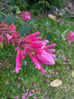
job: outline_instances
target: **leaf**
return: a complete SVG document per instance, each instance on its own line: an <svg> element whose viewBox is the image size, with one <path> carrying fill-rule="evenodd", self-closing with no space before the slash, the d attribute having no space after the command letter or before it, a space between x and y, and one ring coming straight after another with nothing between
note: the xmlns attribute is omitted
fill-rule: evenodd
<svg viewBox="0 0 74 99"><path fill-rule="evenodd" d="M53 20L57 19L55 18L57 17L51 14L49 14L48 17Z"/></svg>
<svg viewBox="0 0 74 99"><path fill-rule="evenodd" d="M46 39L50 41L55 40L55 38L58 39L62 38L61 37L61 35L59 34L47 33L46 35Z"/></svg>
<svg viewBox="0 0 74 99"><path fill-rule="evenodd" d="M24 35L30 32L31 28L29 25L23 25L25 26L21 26L23 27L21 28L19 33L20 35Z"/></svg>
<svg viewBox="0 0 74 99"><path fill-rule="evenodd" d="M55 34L49 33L46 34L46 39L50 41L53 40L55 40Z"/></svg>
<svg viewBox="0 0 74 99"><path fill-rule="evenodd" d="M8 16L2 20L7 22L5 23L11 23L16 21L16 20L15 16Z"/></svg>
<svg viewBox="0 0 74 99"><path fill-rule="evenodd" d="M61 36L60 34L55 34L55 37L60 40Z"/></svg>
<svg viewBox="0 0 74 99"><path fill-rule="evenodd" d="M72 71L71 75L74 79L74 71Z"/></svg>
<svg viewBox="0 0 74 99"><path fill-rule="evenodd" d="M57 80L53 80L50 84L50 86L57 87L62 85L62 80L56 79Z"/></svg>
<svg viewBox="0 0 74 99"><path fill-rule="evenodd" d="M0 20L2 23L3 17L3 15L0 14Z"/></svg>
<svg viewBox="0 0 74 99"><path fill-rule="evenodd" d="M2 7L1 10L1 12L6 13L7 12L6 8Z"/></svg>
<svg viewBox="0 0 74 99"><path fill-rule="evenodd" d="M15 4L14 0L7 0L8 3Z"/></svg>
<svg viewBox="0 0 74 99"><path fill-rule="evenodd" d="M0 20L3 19L3 15L0 14Z"/></svg>
<svg viewBox="0 0 74 99"><path fill-rule="evenodd" d="M37 21L33 18L31 18L31 21L33 22Z"/></svg>
<svg viewBox="0 0 74 99"><path fill-rule="evenodd" d="M52 34L51 33L47 33L46 38L47 40L51 41Z"/></svg>
<svg viewBox="0 0 74 99"><path fill-rule="evenodd" d="M59 59L55 58L53 59L57 62L59 62Z"/></svg>
<svg viewBox="0 0 74 99"><path fill-rule="evenodd" d="M0 41L0 47L3 48L3 42Z"/></svg>
<svg viewBox="0 0 74 99"><path fill-rule="evenodd" d="M64 24L64 23L63 19L62 21L60 17L59 19L58 17L51 14L48 14L48 17L56 22L61 23L59 24Z"/></svg>
<svg viewBox="0 0 74 99"><path fill-rule="evenodd" d="M55 64L59 65L63 65L62 64L59 60L58 58L54 58L55 62Z"/></svg>

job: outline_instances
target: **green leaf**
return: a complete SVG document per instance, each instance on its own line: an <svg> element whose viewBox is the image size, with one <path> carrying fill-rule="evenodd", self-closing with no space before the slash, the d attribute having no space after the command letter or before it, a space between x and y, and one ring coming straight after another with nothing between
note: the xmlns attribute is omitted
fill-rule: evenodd
<svg viewBox="0 0 74 99"><path fill-rule="evenodd" d="M7 22L5 23L11 23L16 21L16 20L15 16L8 16L2 20Z"/></svg>
<svg viewBox="0 0 74 99"><path fill-rule="evenodd" d="M54 58L56 64L59 65L57 64L62 65L62 64L59 60L58 58Z"/></svg>
<svg viewBox="0 0 74 99"><path fill-rule="evenodd" d="M31 21L33 22L37 21L33 18L31 18Z"/></svg>
<svg viewBox="0 0 74 99"><path fill-rule="evenodd" d="M46 38L47 39L50 41L53 40L55 40L55 38L59 40L60 40L61 36L60 34L59 34L47 33Z"/></svg>
<svg viewBox="0 0 74 99"><path fill-rule="evenodd" d="M3 15L0 14L0 20L3 19Z"/></svg>
<svg viewBox="0 0 74 99"><path fill-rule="evenodd" d="M2 7L4 8L1 8L1 12L6 13L7 12L6 8Z"/></svg>
<svg viewBox="0 0 74 99"><path fill-rule="evenodd" d="M55 58L53 59L57 62L59 62L59 59Z"/></svg>
<svg viewBox="0 0 74 99"><path fill-rule="evenodd" d="M51 33L47 33L46 38L47 40L51 41L52 37L52 34Z"/></svg>
<svg viewBox="0 0 74 99"><path fill-rule="evenodd" d="M55 34L56 38L60 40L61 36L60 34Z"/></svg>
<svg viewBox="0 0 74 99"><path fill-rule="evenodd" d="M0 14L0 21L1 23L3 19L3 15Z"/></svg>
<svg viewBox="0 0 74 99"><path fill-rule="evenodd" d="M13 0L7 0L8 4L9 3L15 4L15 1Z"/></svg>
<svg viewBox="0 0 74 99"><path fill-rule="evenodd" d="M23 25L25 26L21 26L23 27L21 28L19 33L20 35L24 35L28 33L29 31L30 33L31 27L28 25Z"/></svg>

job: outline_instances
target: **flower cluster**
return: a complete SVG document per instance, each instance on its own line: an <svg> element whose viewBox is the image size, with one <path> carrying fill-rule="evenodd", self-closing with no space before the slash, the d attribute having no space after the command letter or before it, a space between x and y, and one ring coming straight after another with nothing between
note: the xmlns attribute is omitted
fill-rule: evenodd
<svg viewBox="0 0 74 99"><path fill-rule="evenodd" d="M7 45L6 39L4 38L7 38L9 44L10 40L11 41L13 45L15 43L14 40L18 39L16 38L20 36L18 31L16 31L16 28L13 22L10 26L5 23L5 20L4 22L0 24L0 41L4 41L5 45Z"/></svg>
<svg viewBox="0 0 74 99"><path fill-rule="evenodd" d="M37 37L35 36L39 35L39 32L34 33L29 35L25 37L24 36L19 38L16 38L20 36L18 31L16 31L16 28L13 22L10 26L8 25L4 22L1 24L0 25L0 41L4 41L5 43L6 44L7 44L6 41L6 37L9 44L10 40L12 43L12 44L16 44L17 46L15 49L15 51L17 51L16 59L16 63L15 72L18 73L21 68L22 64L21 59L24 59L27 52L30 57L32 61L35 65L35 68L39 69L39 71L40 69L42 73L45 73L45 71L42 66L42 64L51 65L55 64L54 57L55 57L57 56L51 53L56 51L54 50L56 49L49 49L50 47L54 47L55 45L55 43L46 46L47 42L48 43L50 42L47 40L42 40L44 41L40 40L43 38L41 36Z"/></svg>
<svg viewBox="0 0 74 99"><path fill-rule="evenodd" d="M42 66L42 62L44 64L51 65L55 64L54 57L57 57L53 54L50 53L55 52L55 49L49 49L47 48L55 46L55 44L53 44L46 46L46 44L50 41L46 40L41 41L38 39L42 39L42 37L36 37L34 36L39 35L39 32L35 32L37 33L34 33L24 38L18 40L20 45L19 44L15 50L16 51L17 49L16 62L16 66L15 71L18 73L21 68L20 66L22 66L21 59L21 58L24 59L25 57L26 51L30 57L32 61L35 65L35 68L40 69L43 74L45 72ZM23 48L25 49L22 49Z"/></svg>
<svg viewBox="0 0 74 99"><path fill-rule="evenodd" d="M70 40L74 41L74 32L69 32L69 34L67 36L67 41L71 41Z"/></svg>
<svg viewBox="0 0 74 99"><path fill-rule="evenodd" d="M23 20L30 20L31 18L30 14L32 13L25 11L27 12L22 11L21 16Z"/></svg>

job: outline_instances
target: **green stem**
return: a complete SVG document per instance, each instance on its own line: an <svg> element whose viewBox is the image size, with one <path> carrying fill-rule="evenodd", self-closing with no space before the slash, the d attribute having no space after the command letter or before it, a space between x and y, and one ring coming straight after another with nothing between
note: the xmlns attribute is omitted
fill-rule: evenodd
<svg viewBox="0 0 74 99"><path fill-rule="evenodd" d="M0 14L4 15L6 18L7 15L2 12L0 12Z"/></svg>

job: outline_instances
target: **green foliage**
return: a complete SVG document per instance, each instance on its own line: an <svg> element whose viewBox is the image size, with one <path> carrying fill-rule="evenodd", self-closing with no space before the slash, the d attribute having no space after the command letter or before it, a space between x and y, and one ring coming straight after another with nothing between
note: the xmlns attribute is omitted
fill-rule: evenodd
<svg viewBox="0 0 74 99"><path fill-rule="evenodd" d="M8 12L5 10L7 9L3 7L2 9L1 7L1 11L4 13Z"/></svg>
<svg viewBox="0 0 74 99"><path fill-rule="evenodd" d="M47 33L46 38L47 40L51 41L52 39L52 34L51 33Z"/></svg>
<svg viewBox="0 0 74 99"><path fill-rule="evenodd" d="M4 70L1 71L0 78L0 98L3 99L12 99L16 96L18 95L20 96L19 99L21 99L23 93L25 93L25 91L23 90L29 89L31 92L31 90L35 90L35 88L38 88L38 91L32 96L28 98L33 99L35 98L33 97L38 97L40 99L45 99L43 98L50 99L48 98L55 99L59 99L59 96L62 99L73 99L73 95L74 91L73 86L74 88L74 82L70 74L72 70L73 68L74 70L74 65L70 63L73 62L74 58L74 56L72 55L74 51L74 44L73 42L72 46L69 46L66 40L61 39L61 36L59 35L63 34L63 31L74 31L74 26L69 25L69 23L68 22L62 25L58 25L60 24L52 20L48 17L40 17L38 22L37 19L34 25L35 25L32 31L32 33L39 31L42 37L47 36L48 40L50 41L49 44L52 43L56 43L56 46L54 48L56 49L56 53L54 53L58 56L55 58L56 64L52 66L43 65L43 66L47 72L43 75L42 76L41 71L36 69L34 64L32 62L28 55L27 54L24 60L23 58L22 64L22 68L19 72L18 74L12 71L15 69L15 62L16 52L12 55L10 59L6 62L6 66L4 66ZM3 60L4 61L6 58L6 57L10 56L10 53L14 52L15 46L10 43L2 49L0 49L0 66ZM62 80L63 82L62 86L55 88L50 86L50 82L56 79L58 79L57 78ZM62 59L62 55L66 55L67 59L71 60L66 62L68 63L66 65L62 64L63 60ZM29 30L29 28L26 24L26 26L21 26L23 27L23 31L20 33L24 33L23 36L26 32L28 33L29 31L24 32L26 28ZM50 75L50 71L49 73L48 70L55 73L52 77L47 78L46 75ZM18 19L17 24L19 27L20 20L21 21L21 22L20 26L22 23L21 18L19 19L21 20ZM48 29L52 32L48 32L47 30L41 29L43 28ZM27 64L25 67L24 62L26 60L27 60ZM45 24L47 22L51 25L46 26ZM7 85L5 84L8 79L9 83ZM49 83L46 82L46 79L49 79ZM21 85L19 89L18 87L18 83L19 84ZM36 87L33 86L34 82L36 85ZM59 67L58 71L57 69L56 71L56 67ZM31 21L30 19L30 25L31 23L32 19ZM58 33L53 33L54 31ZM3 18L1 15L0 18ZM20 77L20 80L17 78ZM70 50L71 52L71 53L69 52ZM55 39L56 37L56 41ZM70 66L70 70L69 68ZM46 95L45 93L46 91ZM33 22L32 23L33 25Z"/></svg>
<svg viewBox="0 0 74 99"><path fill-rule="evenodd" d="M31 18L31 22L34 23L36 20L33 18Z"/></svg>
<svg viewBox="0 0 74 99"><path fill-rule="evenodd" d="M61 7L65 5L66 4L66 0L40 0L37 2L44 6L46 5L48 8L52 7L53 8L57 7Z"/></svg>
<svg viewBox="0 0 74 99"><path fill-rule="evenodd" d="M7 22L5 23L11 23L16 21L16 20L15 16L8 16L2 20Z"/></svg>
<svg viewBox="0 0 74 99"><path fill-rule="evenodd" d="M23 27L21 28L19 33L20 35L24 35L30 32L31 28L29 25L23 25L25 26L21 26Z"/></svg>
<svg viewBox="0 0 74 99"><path fill-rule="evenodd" d="M39 4L43 4L44 7L46 5L48 8L50 6L49 2L46 0L39 0L38 2Z"/></svg>
<svg viewBox="0 0 74 99"><path fill-rule="evenodd" d="M19 28L17 28L18 30L20 29L20 32L21 35L26 35L31 29L30 25L31 25L32 23L33 27L32 33L39 31L41 37L42 35L44 41L44 39L48 39L49 40L49 44L54 43L56 43L56 46L54 47L56 51L55 54L57 55L55 59L55 62L56 64L52 66L43 65L44 69L47 70L47 72L43 75L42 76L41 71L36 69L34 64L32 62L29 56L27 54L25 58L25 59L22 60L22 68L19 72L18 74L12 71L15 69L15 65L16 51L11 57L11 54L14 50L16 46L15 46L10 43L5 46L5 44L3 48L0 48L0 65L3 63L6 58L6 57L10 56L9 60L6 62L6 66L3 67L1 67L5 69L1 71L1 69L0 70L1 72L0 77L0 98L3 99L12 99L16 96L18 95L20 96L19 99L22 99L22 94L26 92L23 90L29 89L30 91L36 88L38 88L38 92L34 92L36 93L29 99L34 99L34 97L38 97L38 99L45 99L43 98L50 99L73 99L74 87L74 80L71 76L71 71L74 70L74 66L73 62L74 58L73 52L74 54L74 43L73 41L70 47L68 43L63 37L62 39L63 32L66 31L67 31L67 33L71 31L74 31L74 26L70 25L69 20L66 18L67 19L62 21L67 21L64 24L60 25L56 22L52 20L48 17L42 17L38 18L38 21L32 18L32 19L27 22L26 23L27 24L30 24L28 25L24 25L21 29L20 28L22 26L20 25L25 24L25 20L24 22L21 18L21 17L18 16L16 21L15 16L7 16L4 20L4 16L0 14L0 21L6 20L7 23L10 23L15 22L15 23ZM55 79L57 79L57 78L61 79L63 82L62 86L55 88L54 88L50 86L50 82ZM40 7L36 5L38 4L39 5L40 4L35 2L38 0L34 0L35 5L31 7L35 8L33 7L37 8L35 10L36 16L37 12L39 14L41 13L39 11L43 10L38 8ZM17 12L20 8L19 7L19 5L15 5L11 7L11 11L13 11L15 9ZM62 59L62 55L66 56L66 60L67 64L63 64L61 63L65 60ZM47 78L46 75L50 75L50 73L51 72L55 72L55 74L51 77ZM24 62L25 60L27 61L27 65L25 66ZM46 83L46 79L50 79L49 80L49 83ZM5 84L8 79L9 83L7 85ZM22 87L18 88L18 84L22 85L20 86ZM73 22L74 20L70 19L70 22ZM33 86L34 82L36 85L36 87ZM56 71L56 67L59 67L58 71L57 69ZM15 0L8 0L11 1L17 1ZM56 2L58 0L54 0L54 2ZM20 80L17 78L20 77ZM20 0L18 0L19 3ZM24 0L25 2L27 1L25 0ZM48 24L45 23L49 22L48 23ZM48 70L50 71L50 72L49 73ZM5 0L1 0L3 1ZM22 6L21 4L20 6ZM53 2L52 3L53 5ZM44 38L45 37L47 38Z"/></svg>
<svg viewBox="0 0 74 99"><path fill-rule="evenodd" d="M46 36L46 40L47 38L50 42L55 40L56 39L60 40L61 38L60 34L57 33L56 35L54 32L54 36L52 33L47 33Z"/></svg>
<svg viewBox="0 0 74 99"><path fill-rule="evenodd" d="M17 15L18 10L19 11L20 10L18 6L16 5L12 6L12 4L9 8L10 12L14 12L15 11Z"/></svg>
<svg viewBox="0 0 74 99"><path fill-rule="evenodd" d="M3 17L4 16L0 14L0 21L2 21Z"/></svg>
<svg viewBox="0 0 74 99"><path fill-rule="evenodd" d="M42 6L40 6L40 5L37 1L36 3L32 4L31 9L31 11L35 16L40 14L44 12L44 10Z"/></svg>
<svg viewBox="0 0 74 99"><path fill-rule="evenodd" d="M25 10L28 6L28 0L7 0L8 2L9 3L13 5L14 7L15 5L19 7L20 10Z"/></svg>
<svg viewBox="0 0 74 99"><path fill-rule="evenodd" d="M62 7L66 4L66 0L51 0L49 1L52 7Z"/></svg>

